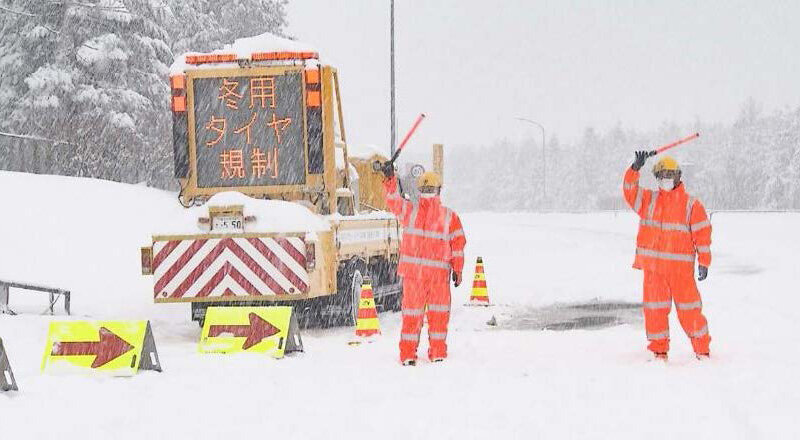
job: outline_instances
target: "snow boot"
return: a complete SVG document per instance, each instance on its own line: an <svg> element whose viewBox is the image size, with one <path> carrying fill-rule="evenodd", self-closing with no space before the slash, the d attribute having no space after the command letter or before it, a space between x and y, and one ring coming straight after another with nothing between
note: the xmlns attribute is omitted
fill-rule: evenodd
<svg viewBox="0 0 800 440"><path fill-rule="evenodd" d="M402 361L402 365L405 366L415 366L416 364L416 360L412 359L410 359Z"/></svg>
<svg viewBox="0 0 800 440"><path fill-rule="evenodd" d="M430 361L434 363L443 362L445 358L438 357L436 358L431 358Z"/></svg>
<svg viewBox="0 0 800 440"><path fill-rule="evenodd" d="M700 361L705 361L710 360L710 353L696 353L696 358Z"/></svg>
<svg viewBox="0 0 800 440"><path fill-rule="evenodd" d="M666 353L654 353L654 360L662 361L663 362L667 362L668 358L668 354Z"/></svg>

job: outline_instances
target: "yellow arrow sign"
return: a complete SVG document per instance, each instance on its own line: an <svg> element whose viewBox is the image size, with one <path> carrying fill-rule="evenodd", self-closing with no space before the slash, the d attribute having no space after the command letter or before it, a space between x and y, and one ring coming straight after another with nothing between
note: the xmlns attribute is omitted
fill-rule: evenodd
<svg viewBox="0 0 800 440"><path fill-rule="evenodd" d="M65 321L50 323L42 366L42 371L83 371L107 372L116 375L134 375L139 369L161 370L152 332L149 321Z"/></svg>
<svg viewBox="0 0 800 440"><path fill-rule="evenodd" d="M297 351L302 351L302 342L296 320L292 312L292 307L282 306L280 307L211 307L207 309L204 325L198 350L203 353L235 353L240 352L265 353L279 359L286 353Z"/></svg>

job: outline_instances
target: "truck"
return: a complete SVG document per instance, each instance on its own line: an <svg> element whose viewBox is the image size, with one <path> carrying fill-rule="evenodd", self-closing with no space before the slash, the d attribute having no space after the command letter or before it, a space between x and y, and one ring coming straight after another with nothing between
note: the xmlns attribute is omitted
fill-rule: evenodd
<svg viewBox="0 0 800 440"><path fill-rule="evenodd" d="M185 221L153 236L150 244L141 248L142 274L153 277L153 300L157 303L190 302L191 318L202 325L208 306L292 305L302 325L354 325L363 280L369 276L379 310L399 310L403 285L397 274L401 228L394 216L385 211L381 174L374 164L388 159L376 151L349 156L337 68L321 63L317 52L267 34L239 41L217 52L184 54L172 65L170 76L175 178L180 182L179 202L187 208Z"/></svg>

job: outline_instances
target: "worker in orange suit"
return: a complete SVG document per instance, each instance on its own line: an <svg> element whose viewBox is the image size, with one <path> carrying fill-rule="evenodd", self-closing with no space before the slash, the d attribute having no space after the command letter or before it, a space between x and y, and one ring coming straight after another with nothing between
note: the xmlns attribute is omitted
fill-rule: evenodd
<svg viewBox="0 0 800 440"><path fill-rule="evenodd" d="M712 228L702 203L687 193L681 180L681 170L677 162L672 157L664 157L655 164L653 171L659 186L659 190L650 190L639 187L639 171L653 152L639 151L635 153L635 160L624 176L623 191L626 201L640 217L634 268L644 271L643 303L648 349L652 351L657 359L666 360L670 341L668 316L674 301L680 323L690 340L697 359L708 359L710 338L707 321L702 312L702 302L694 277L694 265L697 258L699 282L706 279L711 261L710 245Z"/></svg>
<svg viewBox="0 0 800 440"><path fill-rule="evenodd" d="M412 202L403 198L399 193L393 165L389 162L381 168L386 178L384 182L387 206L398 218L403 228L398 269L398 273L403 279L402 326L399 346L401 364L409 366L415 365L424 315L427 315L429 344L428 359L433 362L443 361L447 356L446 340L450 313L451 299L449 282L451 278L456 288L461 284L466 240L460 219L456 213L442 205L440 198L442 183L441 177L435 172L426 172L418 178L420 197L418 202Z"/></svg>

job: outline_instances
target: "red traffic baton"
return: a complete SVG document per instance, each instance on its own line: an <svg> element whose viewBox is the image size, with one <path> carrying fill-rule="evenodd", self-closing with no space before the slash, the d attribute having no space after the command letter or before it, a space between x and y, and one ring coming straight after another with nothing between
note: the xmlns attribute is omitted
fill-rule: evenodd
<svg viewBox="0 0 800 440"><path fill-rule="evenodd" d="M396 152L391 161L393 161L399 153L404 147L410 138L416 130L422 121L425 117L425 113L421 113L415 121L413 125L409 131L400 143Z"/></svg>
<svg viewBox="0 0 800 440"><path fill-rule="evenodd" d="M415 121L411 128L405 136L399 145L397 149L391 158L388 162L389 163L393 164L408 141L417 129L422 121L426 116L424 113L421 113ZM373 164L373 170L377 172L384 165L377 161L376 160Z"/></svg>
<svg viewBox="0 0 800 440"><path fill-rule="evenodd" d="M654 156L675 147L693 140L699 138L700 134L698 132L679 140L659 147L649 153L649 156Z"/></svg>

